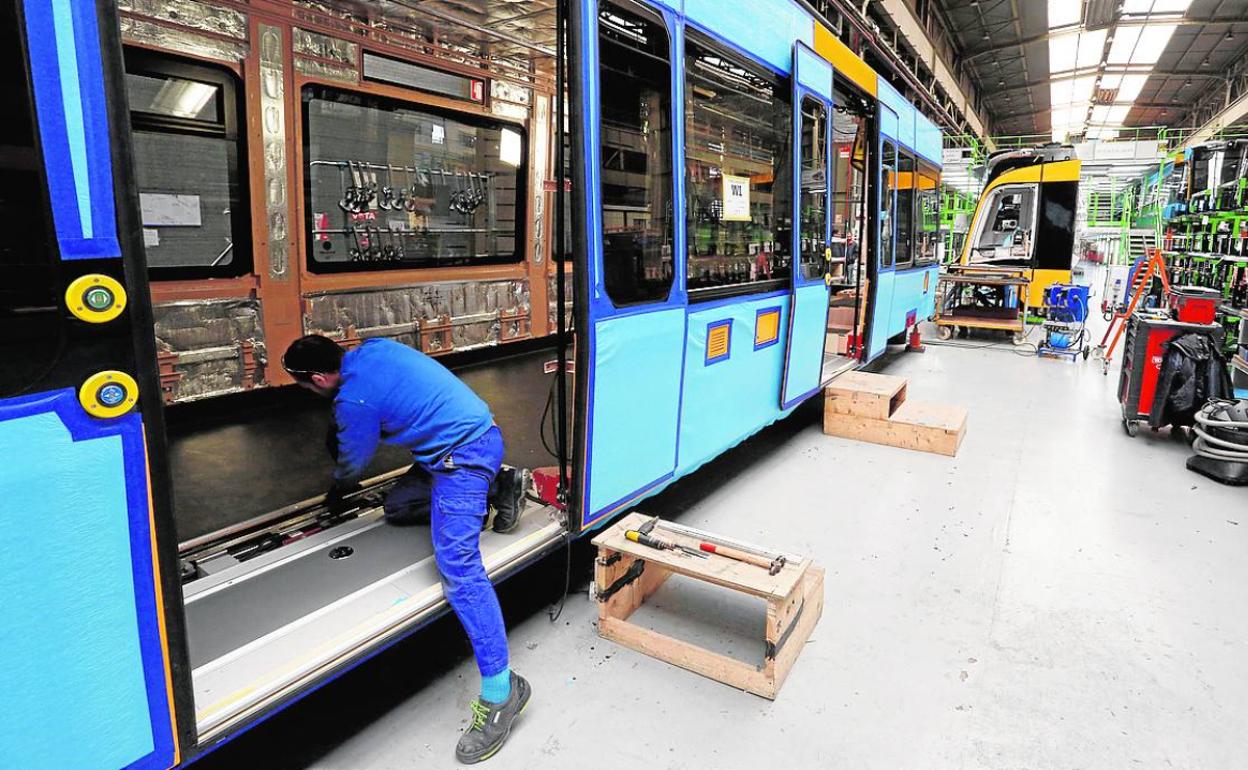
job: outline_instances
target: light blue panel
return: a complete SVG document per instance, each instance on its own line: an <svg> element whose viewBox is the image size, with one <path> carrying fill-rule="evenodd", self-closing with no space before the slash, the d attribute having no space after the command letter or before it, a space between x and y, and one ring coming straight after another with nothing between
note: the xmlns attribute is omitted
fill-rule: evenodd
<svg viewBox="0 0 1248 770"><path fill-rule="evenodd" d="M0 497L4 502L0 538L8 546L0 565L0 587L5 615L0 627L0 689L10 705L0 723L0 752L23 768L123 768L142 759L155 750L141 650L131 550L122 436L112 435L76 441L56 411L45 411L0 422L0 453L8 459L0 468Z"/></svg>
<svg viewBox="0 0 1248 770"><path fill-rule="evenodd" d="M755 317L759 308L780 306L782 330L787 328L790 297L773 295L695 310L689 314L680 431L678 476L691 471L785 414L779 404L785 345L773 345L757 350L753 349ZM710 366L705 365L707 325L727 319L732 319L731 356Z"/></svg>
<svg viewBox="0 0 1248 770"><path fill-rule="evenodd" d="M942 133L938 126L921 114L916 113L916 152L939 167L942 163Z"/></svg>
<svg viewBox="0 0 1248 770"><path fill-rule="evenodd" d="M605 509L625 500L673 471L675 465L680 392L681 367L685 329L683 307L601 320L595 324L588 469L588 522Z"/></svg>
<svg viewBox="0 0 1248 770"><path fill-rule="evenodd" d="M933 313L938 267L933 265L926 267L897 272L894 281L892 308L889 314L888 335L893 336L906 330L909 314L914 313L914 322L921 322L930 318Z"/></svg>
<svg viewBox="0 0 1248 770"><path fill-rule="evenodd" d="M649 0L650 3L668 8L678 13L683 13L684 5L684 0Z"/></svg>
<svg viewBox="0 0 1248 770"><path fill-rule="evenodd" d="M881 132L914 149L915 137L915 129L914 122L916 112L911 104L904 99L899 92L881 78L877 85L877 97L879 101L887 106L896 113L896 122L891 125L885 116L881 122ZM883 113L887 117L887 110Z"/></svg>
<svg viewBox="0 0 1248 770"><path fill-rule="evenodd" d="M898 116L892 109L881 109L879 113L879 119L880 131L883 136L896 140L898 135Z"/></svg>
<svg viewBox="0 0 1248 770"><path fill-rule="evenodd" d="M721 0L684 0L686 18L706 30L786 74L792 70L793 43L798 40L813 48L814 20L792 0L751 0L733 3L731 9Z"/></svg>
<svg viewBox="0 0 1248 770"><path fill-rule="evenodd" d="M828 288L821 282L796 288L789 339L788 368L784 384L783 405L787 408L819 388L822 374L822 360L825 343L828 308Z"/></svg>
<svg viewBox="0 0 1248 770"><path fill-rule="evenodd" d="M891 312L894 289L895 272L890 270L886 272L878 272L875 277L876 285L874 298L877 302L871 309L872 314L871 327L868 344L868 359L874 358L886 348L887 338L892 335L888 330L890 326Z"/></svg>
<svg viewBox="0 0 1248 770"><path fill-rule="evenodd" d="M803 44L795 47L799 82L819 95L830 99L832 95L833 71L832 65Z"/></svg>

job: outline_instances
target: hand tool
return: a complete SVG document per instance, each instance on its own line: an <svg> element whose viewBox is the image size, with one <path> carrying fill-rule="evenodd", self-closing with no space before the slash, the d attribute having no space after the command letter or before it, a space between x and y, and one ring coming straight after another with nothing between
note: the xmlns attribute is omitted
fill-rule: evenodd
<svg viewBox="0 0 1248 770"><path fill-rule="evenodd" d="M769 560L765 557L750 553L728 546L702 542L698 545L702 551L715 554L754 565L768 570L770 575L774 575L781 571L786 562L785 557L781 555Z"/></svg>
<svg viewBox="0 0 1248 770"><path fill-rule="evenodd" d="M625 532L626 539L659 550L671 550L686 556L695 556L701 558L709 558L707 555L697 550L655 537L649 534L656 524L657 519L653 519L637 530L629 530Z"/></svg>

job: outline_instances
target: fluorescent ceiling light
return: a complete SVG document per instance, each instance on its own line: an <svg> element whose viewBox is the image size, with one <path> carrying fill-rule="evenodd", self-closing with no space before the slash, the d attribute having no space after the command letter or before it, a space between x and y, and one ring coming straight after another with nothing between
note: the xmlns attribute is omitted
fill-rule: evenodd
<svg viewBox="0 0 1248 770"><path fill-rule="evenodd" d="M1082 0L1048 0L1048 25L1050 29L1075 24L1081 22Z"/></svg>

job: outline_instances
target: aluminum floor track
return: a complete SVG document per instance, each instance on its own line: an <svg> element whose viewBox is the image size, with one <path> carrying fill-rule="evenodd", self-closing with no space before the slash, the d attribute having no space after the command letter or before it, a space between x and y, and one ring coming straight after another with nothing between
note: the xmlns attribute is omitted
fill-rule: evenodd
<svg viewBox="0 0 1248 770"><path fill-rule="evenodd" d="M197 718L201 738L217 733L381 641L416 624L444 606L442 587L433 559L428 527L395 527L384 523L378 508L357 519L186 585L185 596ZM517 530L509 534L483 533L481 543L487 570L493 578L559 542L563 531L551 508L530 503Z"/></svg>

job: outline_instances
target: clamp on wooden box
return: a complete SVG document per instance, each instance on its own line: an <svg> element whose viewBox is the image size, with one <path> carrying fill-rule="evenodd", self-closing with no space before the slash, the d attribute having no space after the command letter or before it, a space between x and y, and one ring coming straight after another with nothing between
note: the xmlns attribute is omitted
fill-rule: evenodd
<svg viewBox="0 0 1248 770"><path fill-rule="evenodd" d="M768 550L634 512L592 539L600 551L595 564L595 591L599 604L598 634L624 646L769 699L774 699L821 615L823 603L823 569L804 557ZM675 573L762 598L767 603L763 661L755 666L628 621L630 616ZM691 558L693 551L706 558Z"/></svg>

